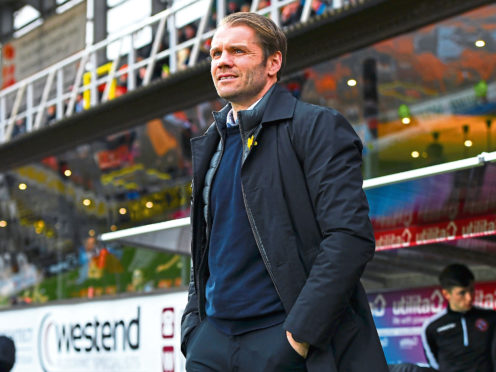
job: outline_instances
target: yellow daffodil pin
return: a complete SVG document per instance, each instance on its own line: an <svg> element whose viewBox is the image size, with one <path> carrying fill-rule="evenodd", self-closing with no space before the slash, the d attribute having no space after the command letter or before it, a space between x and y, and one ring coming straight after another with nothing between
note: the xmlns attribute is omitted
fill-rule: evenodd
<svg viewBox="0 0 496 372"><path fill-rule="evenodd" d="M252 136L248 138L247 143L248 150L249 148L250 150L252 146L254 141L254 137L252 134Z"/></svg>

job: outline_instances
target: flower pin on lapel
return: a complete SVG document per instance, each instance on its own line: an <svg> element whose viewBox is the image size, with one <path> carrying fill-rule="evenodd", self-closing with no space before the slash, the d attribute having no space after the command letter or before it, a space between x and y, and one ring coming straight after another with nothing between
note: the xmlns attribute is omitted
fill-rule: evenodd
<svg viewBox="0 0 496 372"><path fill-rule="evenodd" d="M252 136L248 138L247 143L248 150L249 148L250 150L253 144L254 138L253 134Z"/></svg>

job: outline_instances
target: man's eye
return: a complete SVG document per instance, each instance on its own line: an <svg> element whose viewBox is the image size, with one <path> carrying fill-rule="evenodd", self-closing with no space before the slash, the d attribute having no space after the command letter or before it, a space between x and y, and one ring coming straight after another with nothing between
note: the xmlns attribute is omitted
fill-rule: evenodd
<svg viewBox="0 0 496 372"><path fill-rule="evenodd" d="M236 49L233 51L237 54L240 54L244 52L244 51L240 49Z"/></svg>
<svg viewBox="0 0 496 372"><path fill-rule="evenodd" d="M218 51L214 51L212 52L211 53L211 57L214 58L220 56L221 53Z"/></svg>

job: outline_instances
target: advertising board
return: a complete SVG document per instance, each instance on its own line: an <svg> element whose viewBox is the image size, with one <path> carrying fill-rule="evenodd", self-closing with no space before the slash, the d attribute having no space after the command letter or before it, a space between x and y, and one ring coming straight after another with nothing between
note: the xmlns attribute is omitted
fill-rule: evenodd
<svg viewBox="0 0 496 372"><path fill-rule="evenodd" d="M421 335L423 323L446 307L440 287L427 287L407 290L369 293L368 297L374 319L388 363L392 364L405 362L416 363L427 363L423 350ZM476 283L475 306L496 310L496 282Z"/></svg>
<svg viewBox="0 0 496 372"><path fill-rule="evenodd" d="M86 3L84 2L63 13L49 18L37 28L26 34L3 45L2 74L0 81L2 83L1 88L5 88L53 64L62 60L83 49L85 45L86 15ZM76 69L65 70L67 81L74 81Z"/></svg>
<svg viewBox="0 0 496 372"><path fill-rule="evenodd" d="M392 184L366 190L367 197L370 205L370 217L373 223L376 242L376 250L380 251L443 242L448 242L492 235L496 234L496 167L492 162L482 166Z"/></svg>
<svg viewBox="0 0 496 372"><path fill-rule="evenodd" d="M4 311L0 313L0 327L1 333L12 337L16 346L16 363L12 372L88 372L92 371L111 372L179 372L185 370L185 361L180 351L180 322L187 298L187 292L179 292L170 294L150 295L131 298L62 305L43 306L31 309Z"/></svg>

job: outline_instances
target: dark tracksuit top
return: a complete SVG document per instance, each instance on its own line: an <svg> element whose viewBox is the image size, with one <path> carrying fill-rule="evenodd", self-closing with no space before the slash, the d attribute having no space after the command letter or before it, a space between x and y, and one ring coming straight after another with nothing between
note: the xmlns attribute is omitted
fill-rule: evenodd
<svg viewBox="0 0 496 372"><path fill-rule="evenodd" d="M425 322L422 331L422 341L427 360L432 367L442 372L496 372L496 312L475 307L465 313L451 311L448 307Z"/></svg>

